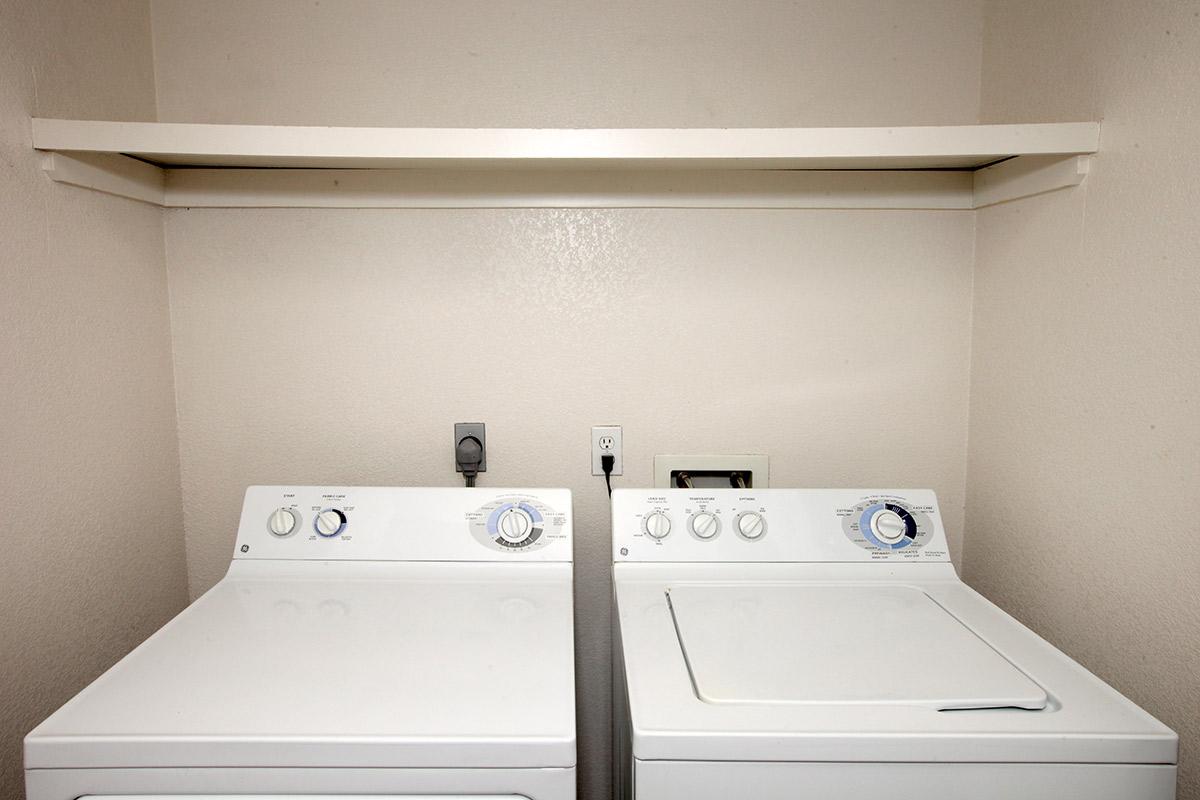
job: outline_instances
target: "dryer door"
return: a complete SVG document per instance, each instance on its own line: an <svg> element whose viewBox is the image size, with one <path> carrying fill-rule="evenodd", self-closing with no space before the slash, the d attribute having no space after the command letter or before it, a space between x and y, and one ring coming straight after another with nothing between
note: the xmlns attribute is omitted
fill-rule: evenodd
<svg viewBox="0 0 1200 800"><path fill-rule="evenodd" d="M683 585L669 588L668 600L697 697L713 704L853 704L922 706L938 710L1014 707L1028 709L1044 709L1048 700L1045 690L920 589L898 585L760 585Z"/></svg>

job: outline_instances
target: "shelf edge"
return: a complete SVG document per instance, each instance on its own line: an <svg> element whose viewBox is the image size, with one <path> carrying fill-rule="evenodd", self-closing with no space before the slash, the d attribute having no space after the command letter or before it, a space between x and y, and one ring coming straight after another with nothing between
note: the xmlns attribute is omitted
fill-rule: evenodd
<svg viewBox="0 0 1200 800"><path fill-rule="evenodd" d="M1015 155L1063 155L1095 152L1099 145L1099 122L986 125L834 128L661 129L531 129L373 128L123 122L34 118L33 145L42 150L133 154L168 165L231 166L362 166L534 164L550 167L619 165L692 168L705 166L787 168L811 164L817 167L916 168L944 164L965 169Z"/></svg>

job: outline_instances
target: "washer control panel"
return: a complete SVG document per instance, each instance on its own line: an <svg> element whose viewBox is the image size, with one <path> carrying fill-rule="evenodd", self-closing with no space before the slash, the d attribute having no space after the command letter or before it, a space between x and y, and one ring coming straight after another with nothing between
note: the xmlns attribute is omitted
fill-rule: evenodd
<svg viewBox="0 0 1200 800"><path fill-rule="evenodd" d="M572 561L571 497L568 490L503 490L476 488L428 488L273 486L253 486L246 493L233 557L247 559L423 561Z"/></svg>
<svg viewBox="0 0 1200 800"><path fill-rule="evenodd" d="M859 547L871 551L895 551L911 548L916 551L929 543L935 529L929 514L932 509L893 496L882 495L865 499L841 514L843 531L849 540Z"/></svg>
<svg viewBox="0 0 1200 800"><path fill-rule="evenodd" d="M612 509L614 561L743 562L777 562L950 561L934 492L925 490L813 489L655 489L614 491Z"/></svg>

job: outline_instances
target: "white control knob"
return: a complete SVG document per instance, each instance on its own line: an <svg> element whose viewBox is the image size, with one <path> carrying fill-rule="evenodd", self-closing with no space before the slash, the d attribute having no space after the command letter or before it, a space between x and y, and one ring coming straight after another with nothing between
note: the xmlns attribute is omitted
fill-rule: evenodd
<svg viewBox="0 0 1200 800"><path fill-rule="evenodd" d="M659 540L663 539L670 533L671 527L671 522L669 518L665 513L656 511L649 514L645 517L643 525L645 533L654 539Z"/></svg>
<svg viewBox="0 0 1200 800"><path fill-rule="evenodd" d="M766 524L765 520L761 514L757 512L745 512L738 517L737 522L738 533L744 538L752 541L760 538L766 532Z"/></svg>
<svg viewBox="0 0 1200 800"><path fill-rule="evenodd" d="M337 509L327 509L320 512L315 519L314 525L317 533L322 536L327 538L335 536L341 532L346 523L346 517L344 513Z"/></svg>
<svg viewBox="0 0 1200 800"><path fill-rule="evenodd" d="M719 520L715 514L708 512L699 512L692 516L690 523L692 533L699 538L703 540L710 540L719 532L720 526Z"/></svg>
<svg viewBox="0 0 1200 800"><path fill-rule="evenodd" d="M295 529L298 522L296 514L293 510L286 508L279 508L272 513L268 519L268 528L273 535L279 537L285 537L292 533Z"/></svg>
<svg viewBox="0 0 1200 800"><path fill-rule="evenodd" d="M893 511L885 509L878 512L871 518L870 525L873 534L881 541L887 544L893 544L899 541L905 535L907 527L905 521L900 515Z"/></svg>
<svg viewBox="0 0 1200 800"><path fill-rule="evenodd" d="M519 509L512 508L505 511L498 520L498 533L507 541L515 543L524 540L528 535L532 527L532 521L526 512Z"/></svg>

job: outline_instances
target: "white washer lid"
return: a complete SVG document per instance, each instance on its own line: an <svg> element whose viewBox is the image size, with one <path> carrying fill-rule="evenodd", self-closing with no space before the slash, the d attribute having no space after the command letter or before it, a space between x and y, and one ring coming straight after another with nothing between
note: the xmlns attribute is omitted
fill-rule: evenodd
<svg viewBox="0 0 1200 800"><path fill-rule="evenodd" d="M920 706L936 710L1000 708L1043 709L1047 703L1047 693L922 590L904 586L713 585L671 587L668 595L674 620L698 698L714 704L858 704Z"/></svg>

